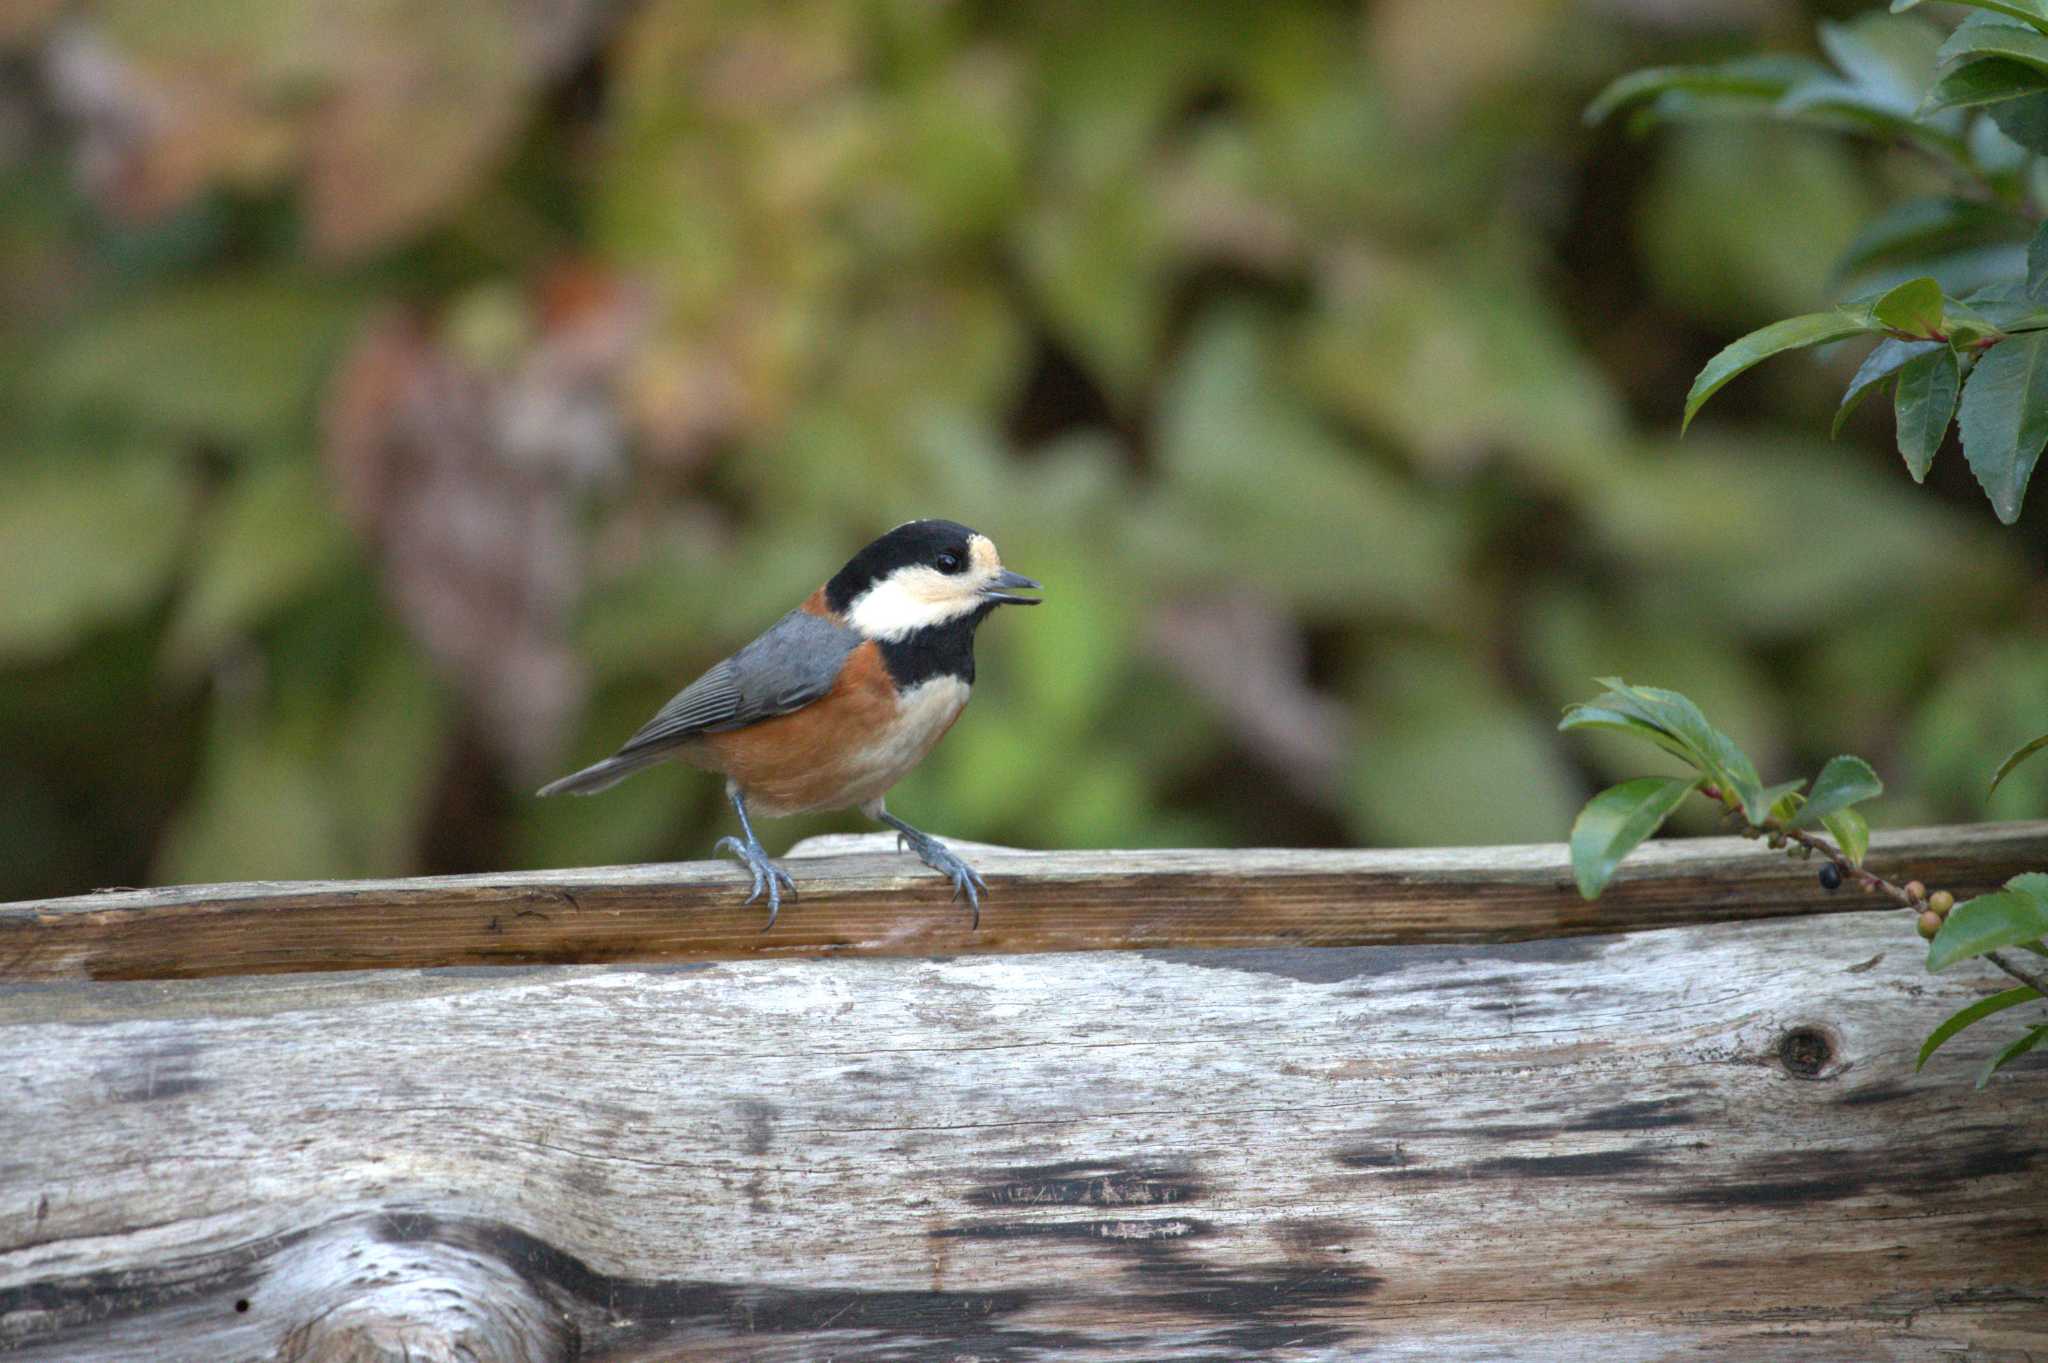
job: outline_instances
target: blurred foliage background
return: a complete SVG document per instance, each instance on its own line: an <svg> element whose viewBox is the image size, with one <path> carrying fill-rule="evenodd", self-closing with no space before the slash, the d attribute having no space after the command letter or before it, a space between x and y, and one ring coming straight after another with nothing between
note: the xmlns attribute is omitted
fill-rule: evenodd
<svg viewBox="0 0 2048 1363"><path fill-rule="evenodd" d="M1853 749L1889 777L1877 824L2035 814L2048 806L2048 762L1982 798L1992 768L2048 711L2047 497L2000 531L1957 457L1914 488L1874 403L1831 445L1822 433L1856 352L1777 362L1730 388L1682 444L1677 415L1695 369L1736 331L1827 302L1831 262L1875 209L1937 173L1908 156L1780 126L1698 126L1638 141L1579 120L1590 94L1631 66L1813 47L1814 19L1866 7L1776 0L1381 0L1363 5L881 0L395 3L390 0L0 0L0 898L163 881L527 867L703 856L729 817L714 778L662 769L594 800L532 800L540 780L605 754L674 690L806 594L866 538L910 516L948 515L985 529L1050 600L984 630L978 702L894 805L936 831L1035 846L1448 843L1559 839L1589 792L1642 766L1633 751L1554 732L1559 709L1609 672L1688 691L1778 778ZM861 822L849 814L776 824L771 843Z"/></svg>

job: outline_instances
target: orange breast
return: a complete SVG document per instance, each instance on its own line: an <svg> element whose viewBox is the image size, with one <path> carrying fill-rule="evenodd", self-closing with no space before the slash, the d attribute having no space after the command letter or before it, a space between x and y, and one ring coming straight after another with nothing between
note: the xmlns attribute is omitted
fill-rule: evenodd
<svg viewBox="0 0 2048 1363"><path fill-rule="evenodd" d="M901 707L876 644L867 641L851 652L831 692L803 709L727 733L704 735L688 756L699 765L722 771L740 787L753 811L768 817L808 810L846 807L876 798L917 763L957 717L961 705Z"/></svg>

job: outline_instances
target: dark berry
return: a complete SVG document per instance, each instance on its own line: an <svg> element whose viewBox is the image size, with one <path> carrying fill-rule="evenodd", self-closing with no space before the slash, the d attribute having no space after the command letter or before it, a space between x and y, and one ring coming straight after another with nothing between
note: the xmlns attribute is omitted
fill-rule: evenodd
<svg viewBox="0 0 2048 1363"><path fill-rule="evenodd" d="M1823 888L1829 891L1834 891L1840 888L1842 879L1839 869L1834 863L1830 862L1823 865L1819 872L1819 881Z"/></svg>

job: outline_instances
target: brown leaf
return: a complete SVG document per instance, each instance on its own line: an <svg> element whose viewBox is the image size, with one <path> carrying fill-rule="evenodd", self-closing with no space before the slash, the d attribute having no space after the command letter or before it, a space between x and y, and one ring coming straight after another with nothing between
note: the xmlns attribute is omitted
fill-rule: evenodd
<svg viewBox="0 0 2048 1363"><path fill-rule="evenodd" d="M532 775L557 751L587 683L567 633L583 583L583 555L575 511L586 488L624 477L624 436L614 411L616 377L639 337L647 310L630 289L585 283L576 303L537 308L538 333L508 365L494 369L465 357L439 328L419 316L391 313L372 322L337 377L326 414L326 460L346 514L372 548L386 592L403 624L463 693L487 745L519 775Z"/></svg>
<svg viewBox="0 0 2048 1363"><path fill-rule="evenodd" d="M441 218L471 194L504 154L540 87L588 50L609 7L601 0L496 0L463 6L335 4L314 0L274 0L249 8L205 5L189 23L166 23L155 0L102 0L79 7L75 22L51 28L43 56L52 92L80 130L77 153L81 181L109 212L134 220L169 212L215 182L268 183L303 169L310 240L316 253L336 259L382 248Z"/></svg>

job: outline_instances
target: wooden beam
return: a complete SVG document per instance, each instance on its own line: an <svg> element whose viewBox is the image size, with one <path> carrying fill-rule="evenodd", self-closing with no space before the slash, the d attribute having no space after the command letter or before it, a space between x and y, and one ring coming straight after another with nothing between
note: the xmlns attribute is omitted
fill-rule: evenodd
<svg viewBox="0 0 2048 1363"><path fill-rule="evenodd" d="M467 970L0 988L0 1351L14 1363L183 1363L391 1358L651 1363L655 1360L1338 1360L1511 1359L1527 1363L1720 1358L1766 1363L2035 1358L2048 1331L2048 1064L2034 1056L1973 1093L1976 1065L2041 1009L2035 1004L1964 1035L1916 1077L1917 1043L1946 1012L2005 982L1980 967L1931 976L1903 914L1871 912L1508 946L1102 953L922 960L758 960L683 967Z"/></svg>
<svg viewBox="0 0 2048 1363"><path fill-rule="evenodd" d="M481 964L711 961L782 955L911 955L1034 952L1177 946L1226 948L1496 942L1868 908L1856 891L1824 892L1813 867L1736 838L1663 841L1638 851L1597 904L1577 896L1562 845L1430 850L1348 851L1262 850L1032 853L983 848L974 855L991 884L978 933L938 879L878 837L822 840L795 870L803 896L766 935L761 907L743 905L745 879L730 861L404 880L244 884L127 891L0 905L0 980L142 979ZM2048 821L1881 833L1870 855L1889 875L1972 894L2048 864Z"/></svg>

